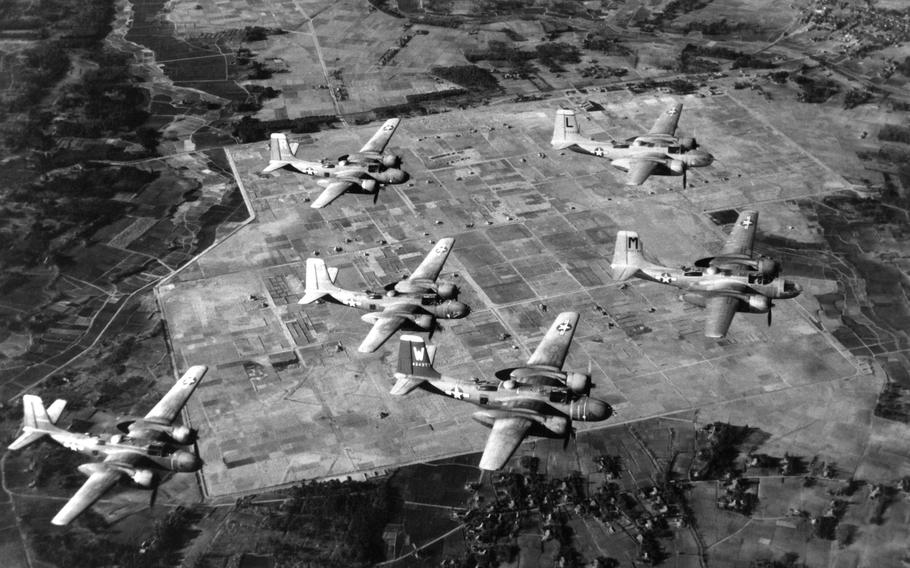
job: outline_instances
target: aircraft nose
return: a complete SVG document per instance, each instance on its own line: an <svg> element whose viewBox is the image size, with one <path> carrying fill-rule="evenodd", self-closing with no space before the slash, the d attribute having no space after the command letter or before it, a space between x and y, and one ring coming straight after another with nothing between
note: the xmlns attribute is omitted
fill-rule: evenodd
<svg viewBox="0 0 910 568"><path fill-rule="evenodd" d="M398 181L395 183L403 183L407 182L410 178L409 174L406 172L402 170L398 170L398 174L396 177Z"/></svg>
<svg viewBox="0 0 910 568"><path fill-rule="evenodd" d="M713 163L714 159L713 155L707 152L704 152L702 157L703 165L707 166Z"/></svg>

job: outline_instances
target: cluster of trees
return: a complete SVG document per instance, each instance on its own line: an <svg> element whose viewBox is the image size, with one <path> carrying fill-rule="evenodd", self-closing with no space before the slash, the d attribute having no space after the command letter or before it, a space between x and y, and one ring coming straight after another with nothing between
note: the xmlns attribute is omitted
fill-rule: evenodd
<svg viewBox="0 0 910 568"><path fill-rule="evenodd" d="M436 66L430 68L430 73L441 78L461 86L469 90L485 92L499 90L500 86L497 79L488 70L472 65L459 65L446 67Z"/></svg>
<svg viewBox="0 0 910 568"><path fill-rule="evenodd" d="M663 30L668 23L673 21L679 16L706 7L710 2L710 0L673 0L664 7L663 11L654 13L650 19L640 27L644 31Z"/></svg>
<svg viewBox="0 0 910 568"><path fill-rule="evenodd" d="M516 73L532 74L534 69L529 62L536 60L547 67L552 71L561 71L561 64L576 63L580 62L580 51L575 45L558 42L549 42L535 46L535 50L523 50L510 46L503 42L491 41L486 50L473 51L465 54L467 59L471 63L482 60L489 60L506 61L511 65Z"/></svg>
<svg viewBox="0 0 910 568"><path fill-rule="evenodd" d="M707 434L704 445L698 450L693 467L699 479L721 479L725 474L734 472L736 467L735 461L740 452L740 447L755 430L747 426L736 426L720 422L716 422L707 426L702 431Z"/></svg>
<svg viewBox="0 0 910 568"><path fill-rule="evenodd" d="M797 96L797 100L801 102L812 103L823 103L839 92L840 90L837 83L829 79L823 78L813 78L804 74L794 76L792 80L800 86L801 91Z"/></svg>
<svg viewBox="0 0 910 568"><path fill-rule="evenodd" d="M687 44L680 53L678 67L681 72L700 72L717 70L716 66L708 62L701 61L698 57L729 60L733 62L731 66L732 69L743 68L776 68L775 64L765 57L741 52L733 49L719 46L710 47Z"/></svg>
<svg viewBox="0 0 910 568"><path fill-rule="evenodd" d="M396 489L387 479L375 481L353 481L305 482L293 488L290 497L282 506L280 511L265 520L267 528L283 532L283 537L271 540L279 564L317 564L321 566L368 566L384 560L385 547L383 539L383 532L387 524L399 515L401 500Z"/></svg>
<svg viewBox="0 0 910 568"><path fill-rule="evenodd" d="M179 507L169 513L165 519L156 522L154 531L141 547L123 542L122 538L110 538L102 531L105 523L90 510L83 514L79 523L87 526L89 530L79 527L64 531L42 529L30 535L30 540L41 545L33 547L41 559L54 565L64 565L70 568L93 568L99 566L129 566L135 568L148 568L180 565L183 547L199 533L193 526L201 517L204 509Z"/></svg>
<svg viewBox="0 0 910 568"><path fill-rule="evenodd" d="M893 124L885 124L880 130L878 134L879 140L890 142L897 142L905 144L910 144L910 127Z"/></svg>
<svg viewBox="0 0 910 568"><path fill-rule="evenodd" d="M10 191L7 195L7 206L19 211L29 211L34 220L24 232L17 228L17 238L9 238L9 245L0 259L0 266L34 266L41 262L51 253L65 247L66 242L53 242L60 237L69 233L68 240L88 238L100 228L122 217L130 207L127 203L110 199L118 193L135 193L158 177L158 173L131 167L104 166L83 168L38 180L19 189Z"/></svg>

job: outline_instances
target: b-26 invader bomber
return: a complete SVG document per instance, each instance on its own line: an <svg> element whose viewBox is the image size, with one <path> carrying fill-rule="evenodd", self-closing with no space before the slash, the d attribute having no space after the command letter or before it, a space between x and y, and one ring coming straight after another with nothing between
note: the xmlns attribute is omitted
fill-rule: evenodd
<svg viewBox="0 0 910 568"><path fill-rule="evenodd" d="M454 319L466 316L470 311L467 305L457 300L458 290L453 283L436 281L454 243L454 238L443 238L436 242L433 248L410 276L390 286L384 294L370 291L357 292L343 289L334 284L339 270L334 267L327 267L324 260L316 258L307 259L306 270L305 294L298 304L309 304L327 297L334 302L370 312L362 316L361 320L374 325L357 350L362 353L370 353L375 351L397 330L408 323L422 330L433 330L437 319Z"/></svg>
<svg viewBox="0 0 910 568"><path fill-rule="evenodd" d="M152 487L156 482L155 470L178 472L193 472L202 468L202 461L195 453L179 447L195 442L195 433L186 426L174 426L173 422L206 372L208 367L199 365L188 369L163 398L143 417L128 417L118 422L118 428L127 434L116 434L107 439L92 435L70 432L55 425L66 405L66 401L58 399L46 409L40 397L33 395L24 395L22 400L24 413L22 433L9 447L10 451L20 449L48 435L66 448L94 457L104 456L104 461L82 464L78 469L89 478L50 522L56 525L66 525L88 508L123 477L128 477L139 486Z"/></svg>
<svg viewBox="0 0 910 568"><path fill-rule="evenodd" d="M607 403L589 396L591 385L591 373L564 372L562 368L579 319L579 313L565 312L558 315L525 366L502 369L496 373L497 380L464 380L443 376L433 368L436 347L426 345L422 337L407 334L401 337L395 385L391 391L392 395L405 395L418 387L478 405L481 409L473 414L473 418L492 429L478 467L483 470L497 470L503 467L527 435L562 438L567 442L574 433L571 421L601 421L610 417L613 411Z"/></svg>
<svg viewBox="0 0 910 568"><path fill-rule="evenodd" d="M565 109L557 110L551 144L555 149L565 149L609 159L613 166L628 172L627 185L641 185L652 173L658 175L681 175L685 188L688 168L707 166L713 162L713 155L698 148L695 138L677 138L675 133L679 117L682 111L682 104L675 104L663 112L647 134L631 138L622 143L613 141L607 142L596 141L582 136L574 111Z"/></svg>
<svg viewBox="0 0 910 568"><path fill-rule="evenodd" d="M736 312L767 313L768 325L771 325L772 300L795 298L803 290L796 282L778 278L781 268L779 261L763 256L756 259L753 255L753 245L758 216L756 211L748 210L741 212L719 256L699 259L692 268L671 268L652 262L645 257L643 244L636 231L618 231L612 265L615 280L623 281L635 277L677 287L685 292L681 297L688 302L708 309L705 325L705 336L711 338L721 338L725 336Z"/></svg>
<svg viewBox="0 0 910 568"><path fill-rule="evenodd" d="M405 183L410 176L400 168L401 160L397 155L384 153L385 148L399 125L400 119L388 119L373 136L358 152L341 156L335 164L329 161L308 161L297 157L298 144L289 142L286 133L272 133L270 137L270 161L262 173L268 173L281 168L290 168L306 175L321 178L317 183L325 189L310 206L321 209L343 194L357 188L374 196L374 204L378 197L379 190L383 185Z"/></svg>

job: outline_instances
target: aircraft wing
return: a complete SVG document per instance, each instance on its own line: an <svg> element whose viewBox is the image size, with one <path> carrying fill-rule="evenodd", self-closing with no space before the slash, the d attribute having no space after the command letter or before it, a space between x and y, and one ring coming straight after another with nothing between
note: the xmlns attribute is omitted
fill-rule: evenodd
<svg viewBox="0 0 910 568"><path fill-rule="evenodd" d="M754 237L758 220L758 212L751 210L745 210L740 213L724 246L721 253L722 256L733 255L744 255L751 258L752 256Z"/></svg>
<svg viewBox="0 0 910 568"><path fill-rule="evenodd" d="M324 190L311 205L311 208L320 208L324 207L342 195L356 184L354 182L347 180L334 180L327 184Z"/></svg>
<svg viewBox="0 0 910 568"><path fill-rule="evenodd" d="M723 338L726 334L737 310L738 304L741 301L736 297L724 295L715 295L706 299L706 307L707 311L705 325L705 336L711 338Z"/></svg>
<svg viewBox="0 0 910 568"><path fill-rule="evenodd" d="M97 467L80 488L51 521L52 524L60 526L66 525L97 501L106 492L118 482L123 474L118 469Z"/></svg>
<svg viewBox="0 0 910 568"><path fill-rule="evenodd" d="M562 368L564 362L579 319L579 314L575 312L564 312L559 314L551 325L543 339L528 361L528 366L549 366L558 370Z"/></svg>
<svg viewBox="0 0 910 568"><path fill-rule="evenodd" d="M447 237L439 240L417 268L410 276L407 280L414 280L423 279L435 281L439 274L449 254L454 243L455 238Z"/></svg>
<svg viewBox="0 0 910 568"><path fill-rule="evenodd" d="M386 310L379 314L370 330L357 350L362 353L370 353L375 351L397 331L408 319L402 312L406 310L408 306L395 306L386 308Z"/></svg>
<svg viewBox="0 0 910 568"><path fill-rule="evenodd" d="M162 424L171 424L179 413L192 393L207 371L207 367L202 365L191 366L168 392L144 417L146 421Z"/></svg>
<svg viewBox="0 0 910 568"><path fill-rule="evenodd" d="M648 159L640 159L634 158L630 160L630 165L626 185L641 185L650 175L657 164L656 160Z"/></svg>
<svg viewBox="0 0 910 568"><path fill-rule="evenodd" d="M677 127L678 120L682 110L683 105L678 103L671 106L660 115L648 134L656 134L673 135Z"/></svg>
<svg viewBox="0 0 910 568"><path fill-rule="evenodd" d="M494 422L479 464L480 469L487 470L497 470L502 468L519 446L533 423L530 419L517 416L497 418Z"/></svg>
<svg viewBox="0 0 910 568"><path fill-rule="evenodd" d="M392 136L395 132L400 122L400 118L394 118L386 121L365 145L360 150L361 153L370 152L382 153Z"/></svg>

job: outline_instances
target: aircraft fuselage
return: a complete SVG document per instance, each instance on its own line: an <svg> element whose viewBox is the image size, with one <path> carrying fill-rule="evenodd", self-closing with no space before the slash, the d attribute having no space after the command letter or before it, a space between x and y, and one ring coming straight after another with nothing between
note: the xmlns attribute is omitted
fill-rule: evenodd
<svg viewBox="0 0 910 568"><path fill-rule="evenodd" d="M466 304L456 300L443 298L435 293L400 293L393 290L385 293L361 292L346 290L331 291L331 299L338 303L364 311L371 312L382 312L389 308L401 305L418 306L420 312L442 319L455 319L463 317L470 311Z"/></svg>
<svg viewBox="0 0 910 568"><path fill-rule="evenodd" d="M771 299L788 299L798 296L802 290L798 284L789 280L781 279L767 280L757 271L734 271L709 268L705 271L697 270L686 270L658 266L639 268L636 276L642 279L673 286L687 292L707 295L718 294L735 296L745 300L751 295L759 295Z"/></svg>
<svg viewBox="0 0 910 568"><path fill-rule="evenodd" d="M658 172L664 175L682 175L682 169L674 164L680 164L686 168L707 166L713 162L713 157L710 153L696 149L687 149L676 143L667 143L667 140L644 141L642 136L630 144L599 143L594 141L577 142L568 147L573 151L605 158L612 161L613 165L625 170L629 170L628 160L655 159L662 162L665 168Z"/></svg>
<svg viewBox="0 0 910 568"><path fill-rule="evenodd" d="M409 179L408 174L399 168L384 166L380 160L367 159L350 162L343 160L337 163L309 161L297 159L288 160L287 166L305 175L319 178L356 179L371 179L381 184L398 184L403 183Z"/></svg>
<svg viewBox="0 0 910 568"><path fill-rule="evenodd" d="M115 435L106 440L100 437L83 434L54 432L49 434L52 438L66 448L94 458L131 454L141 456L141 463L163 470L178 472L190 472L199 470L202 465L201 460L191 452L165 444L154 442L146 443L123 436Z"/></svg>
<svg viewBox="0 0 910 568"><path fill-rule="evenodd" d="M548 373L539 380L532 375L527 375L522 383L512 379L504 381L482 380L462 380L444 376L437 379L429 379L425 382L432 390L449 397L469 402L484 409L474 417L486 425L490 425L483 417L494 419L506 415L527 417L558 436L564 434L570 420L591 421L607 420L613 411L606 402L584 395L573 394L553 373ZM555 372L564 378L566 373Z"/></svg>

